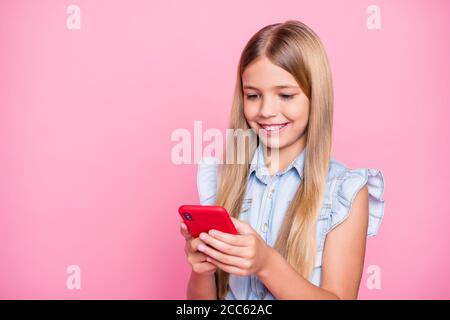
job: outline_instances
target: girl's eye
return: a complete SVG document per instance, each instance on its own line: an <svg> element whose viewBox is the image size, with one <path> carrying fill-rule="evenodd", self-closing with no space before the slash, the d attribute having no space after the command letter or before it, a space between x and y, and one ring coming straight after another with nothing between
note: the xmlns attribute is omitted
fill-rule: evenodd
<svg viewBox="0 0 450 320"><path fill-rule="evenodd" d="M294 95L282 94L280 94L280 97L285 100L289 100L293 98Z"/></svg>
<svg viewBox="0 0 450 320"><path fill-rule="evenodd" d="M255 94L249 94L245 96L247 97L246 98L249 100L253 100L257 98L259 96Z"/></svg>

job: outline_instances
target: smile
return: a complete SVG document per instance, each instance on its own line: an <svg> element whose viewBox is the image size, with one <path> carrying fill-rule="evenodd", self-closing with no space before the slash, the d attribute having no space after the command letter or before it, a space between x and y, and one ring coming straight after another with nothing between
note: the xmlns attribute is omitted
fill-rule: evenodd
<svg viewBox="0 0 450 320"><path fill-rule="evenodd" d="M266 124L258 123L261 127L268 135L276 133L279 133L290 123L288 122L284 123L274 124Z"/></svg>

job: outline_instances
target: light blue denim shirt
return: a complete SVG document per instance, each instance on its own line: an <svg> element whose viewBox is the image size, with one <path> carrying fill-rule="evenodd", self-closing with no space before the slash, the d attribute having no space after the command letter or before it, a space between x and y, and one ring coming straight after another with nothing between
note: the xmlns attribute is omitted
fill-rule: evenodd
<svg viewBox="0 0 450 320"><path fill-rule="evenodd" d="M369 199L369 213L368 236L373 236L377 234L384 212L384 179L381 170L364 168L350 169L332 157L329 163L329 169L326 190L317 223L316 235L317 251L314 268L309 281L320 287L322 266L322 255L326 236L329 231L345 220L348 216L354 199L358 191L366 184L368 185ZM261 143L257 148L250 165L247 187L241 209L239 219L248 222L271 247L273 247L290 202L302 181L304 160L307 149L306 147L288 167L272 176L270 176L264 163L264 157ZM228 292L226 299L248 300L253 299L276 299L255 275L245 276L230 275ZM197 174L197 186L201 205L214 205L216 200L217 184L217 159L212 157L205 157L199 164Z"/></svg>

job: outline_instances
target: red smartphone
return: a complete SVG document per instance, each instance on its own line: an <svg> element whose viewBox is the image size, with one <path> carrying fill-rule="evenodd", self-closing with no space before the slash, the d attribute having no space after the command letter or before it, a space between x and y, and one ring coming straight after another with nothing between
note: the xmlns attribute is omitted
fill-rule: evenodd
<svg viewBox="0 0 450 320"><path fill-rule="evenodd" d="M207 233L209 230L213 229L228 233L237 235L238 233L228 213L224 207L207 205L183 205L178 208L179 213L192 236L197 237L203 232Z"/></svg>

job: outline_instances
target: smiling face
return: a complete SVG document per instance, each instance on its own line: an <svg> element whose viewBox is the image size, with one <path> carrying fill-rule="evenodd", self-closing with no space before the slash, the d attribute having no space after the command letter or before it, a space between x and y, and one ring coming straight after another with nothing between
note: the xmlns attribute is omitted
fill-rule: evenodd
<svg viewBox="0 0 450 320"><path fill-rule="evenodd" d="M257 133L261 140L265 145L270 147L277 146L281 150L287 148L302 149L305 141L305 131L307 127L309 115L309 100L301 89L293 76L288 72L272 63L265 56L254 61L247 67L242 75L244 106L244 114L247 121L251 128Z"/></svg>

